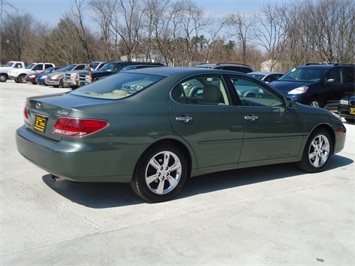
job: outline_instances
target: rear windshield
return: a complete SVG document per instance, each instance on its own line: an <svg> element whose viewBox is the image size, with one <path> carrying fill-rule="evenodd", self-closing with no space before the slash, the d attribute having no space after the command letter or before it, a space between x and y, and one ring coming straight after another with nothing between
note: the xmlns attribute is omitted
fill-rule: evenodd
<svg viewBox="0 0 355 266"><path fill-rule="evenodd" d="M119 99L127 97L132 95L150 86L155 83L164 78L165 77L160 76L134 73L122 72L123 73L115 74L110 76L94 82L69 93L73 94L92 98L109 99Z"/></svg>

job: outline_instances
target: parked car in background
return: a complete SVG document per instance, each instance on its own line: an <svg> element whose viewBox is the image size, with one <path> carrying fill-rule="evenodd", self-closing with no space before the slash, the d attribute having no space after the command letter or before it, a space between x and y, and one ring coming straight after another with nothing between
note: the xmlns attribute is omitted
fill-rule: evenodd
<svg viewBox="0 0 355 266"><path fill-rule="evenodd" d="M64 82L64 78L65 72L77 69L84 69L86 65L87 64L71 64L67 66L57 70L57 71L50 74L49 73L45 81L46 85L56 87L65 87Z"/></svg>
<svg viewBox="0 0 355 266"><path fill-rule="evenodd" d="M27 68L22 68L14 69L9 71L8 74L9 79L13 80L17 83L25 83L26 81L26 75L35 73L39 73L43 71L48 68L54 67L56 66L52 63L31 63L31 64L26 67Z"/></svg>
<svg viewBox="0 0 355 266"><path fill-rule="evenodd" d="M84 70L91 73L92 71L96 71L101 69L107 62L105 61L95 61L85 65L85 67L81 69L77 69L65 72L64 79L63 79L65 87L70 87L71 89L75 89L79 87L79 71L80 73ZM90 68L91 66L93 70L88 69Z"/></svg>
<svg viewBox="0 0 355 266"><path fill-rule="evenodd" d="M319 172L325 169L333 154L343 150L346 136L346 129L338 116L324 109L312 107L296 103L275 90L265 83L242 73L230 71L196 68L154 67L121 72L67 93L27 98L24 110L24 125L16 130L17 149L24 157L51 174L54 179L65 179L80 182L117 182L130 183L134 192L146 201L153 202L165 201L171 199L182 189L187 178L219 171L273 164L295 162L303 170L309 172ZM240 83L253 89L258 88L259 97L244 97L239 90Z"/></svg>
<svg viewBox="0 0 355 266"><path fill-rule="evenodd" d="M352 96L347 96L341 99L338 106L338 113L342 118L343 116L345 120L350 123L354 123L355 121L355 95L350 95Z"/></svg>
<svg viewBox="0 0 355 266"><path fill-rule="evenodd" d="M38 74L36 79L36 83L39 85L46 85L45 82L46 79L49 74L54 72L63 67L56 66L56 67L51 68L47 69L41 73Z"/></svg>
<svg viewBox="0 0 355 266"><path fill-rule="evenodd" d="M42 72L37 72L30 74L26 75L25 79L27 83L37 84L38 82L37 80L39 75L44 74L42 73L47 74L52 72L57 68L58 70L58 67L51 67L46 69Z"/></svg>
<svg viewBox="0 0 355 266"><path fill-rule="evenodd" d="M341 98L348 93L354 92L355 88L355 65L349 64L311 64L307 65L296 67L287 72L278 80L271 82L270 85L294 100L301 103L318 107L327 107L330 109L333 104L335 110Z"/></svg>
<svg viewBox="0 0 355 266"><path fill-rule="evenodd" d="M253 77L263 81L267 83L269 83L273 81L277 80L285 73L277 72L263 72L259 71L261 72L252 72L246 73L249 75Z"/></svg>
<svg viewBox="0 0 355 266"><path fill-rule="evenodd" d="M9 61L4 65L6 66L0 67L0 82L6 82L8 78L9 80L8 73L9 71L14 69L25 68L25 63L21 61Z"/></svg>
<svg viewBox="0 0 355 266"><path fill-rule="evenodd" d="M78 86L82 86L86 85L110 75L118 73L124 68L127 66L134 65L143 65L160 66L164 66L164 65L160 63L142 62L138 62L116 61L110 61L112 62L107 62L102 68L97 71L89 72L87 71L83 72L79 72L78 77L79 78L78 82Z"/></svg>
<svg viewBox="0 0 355 266"><path fill-rule="evenodd" d="M25 76L25 81L28 83L37 84L37 76L41 73L42 73L44 72L39 72L39 73L35 73L29 74Z"/></svg>
<svg viewBox="0 0 355 266"><path fill-rule="evenodd" d="M154 65L150 64L150 65L143 64L141 65L129 65L121 69L123 70L120 71L126 71L131 70L144 68L155 67L165 67L161 65Z"/></svg>
<svg viewBox="0 0 355 266"><path fill-rule="evenodd" d="M227 70L236 71L240 72L245 73L253 72L254 70L250 66L246 65L229 63L207 63L205 64L201 64L193 66L196 67L201 68L218 69Z"/></svg>
<svg viewBox="0 0 355 266"><path fill-rule="evenodd" d="M88 71L90 64L80 64L85 66L83 67L74 69L70 71L66 71L64 74L63 80L64 86L65 87L73 89L74 89L80 86L78 85L79 77L79 72L81 72L84 70Z"/></svg>

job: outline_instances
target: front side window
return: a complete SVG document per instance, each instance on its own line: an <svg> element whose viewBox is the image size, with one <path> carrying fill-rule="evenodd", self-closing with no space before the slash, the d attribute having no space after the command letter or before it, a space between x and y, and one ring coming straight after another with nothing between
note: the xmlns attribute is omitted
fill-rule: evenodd
<svg viewBox="0 0 355 266"><path fill-rule="evenodd" d="M82 70L87 68L87 66L85 65L79 65L74 68L76 70Z"/></svg>
<svg viewBox="0 0 355 266"><path fill-rule="evenodd" d="M176 101L182 103L192 104L207 105L229 105L230 103L224 83L220 76L209 76L199 76L187 79L178 84L172 91L172 98Z"/></svg>
<svg viewBox="0 0 355 266"><path fill-rule="evenodd" d="M141 74L122 72L122 73L115 75L110 76L75 90L69 93L76 95L93 98L108 99L112 100L125 98L135 94L142 90L147 88L153 84L164 78L165 77L153 75Z"/></svg>
<svg viewBox="0 0 355 266"><path fill-rule="evenodd" d="M274 92L273 90L262 85L250 79L245 78L247 77L230 76L230 80L232 83L237 93L240 100L242 106L267 106L271 107L283 106L284 102L283 97Z"/></svg>

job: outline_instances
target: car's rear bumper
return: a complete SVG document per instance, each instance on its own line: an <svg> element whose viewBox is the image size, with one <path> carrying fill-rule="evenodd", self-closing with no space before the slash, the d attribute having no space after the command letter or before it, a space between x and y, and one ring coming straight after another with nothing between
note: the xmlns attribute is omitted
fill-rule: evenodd
<svg viewBox="0 0 355 266"><path fill-rule="evenodd" d="M116 150L108 151L104 149L98 151L97 146L88 142L82 145L73 142L63 141L57 142L42 137L30 131L23 126L16 130L16 142L19 153L36 165L55 176L69 180L80 182L118 182L127 183L131 181L132 174L133 170L123 166L127 163L123 160L120 160L120 155Z"/></svg>

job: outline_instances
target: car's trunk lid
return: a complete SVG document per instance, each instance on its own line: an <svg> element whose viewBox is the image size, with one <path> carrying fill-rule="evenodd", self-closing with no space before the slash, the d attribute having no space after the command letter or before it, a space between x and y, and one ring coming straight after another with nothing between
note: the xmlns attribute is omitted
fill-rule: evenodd
<svg viewBox="0 0 355 266"><path fill-rule="evenodd" d="M59 117L76 117L80 116L80 110L86 107L105 102L109 100L96 99L67 94L56 94L54 95L48 95L28 98L26 102L25 113L25 123L27 128L33 132L46 138L56 141L61 141L62 136L52 133L53 128Z"/></svg>

